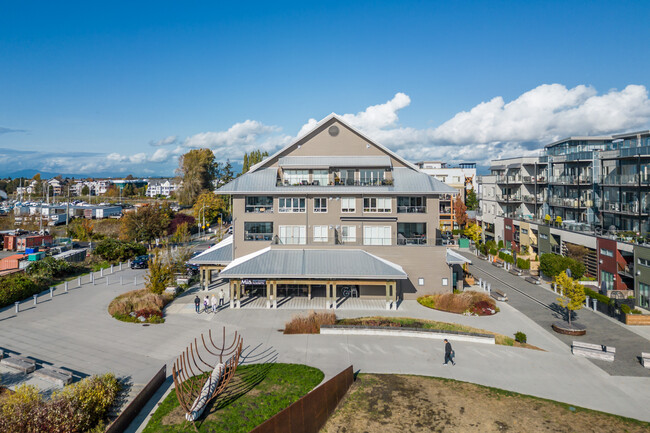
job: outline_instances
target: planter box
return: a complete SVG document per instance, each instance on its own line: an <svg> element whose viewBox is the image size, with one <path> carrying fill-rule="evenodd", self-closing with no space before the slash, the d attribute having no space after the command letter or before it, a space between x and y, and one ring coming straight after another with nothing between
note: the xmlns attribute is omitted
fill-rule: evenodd
<svg viewBox="0 0 650 433"><path fill-rule="evenodd" d="M646 326L650 326L650 315L636 314L626 314L625 317L625 324L630 325Z"/></svg>

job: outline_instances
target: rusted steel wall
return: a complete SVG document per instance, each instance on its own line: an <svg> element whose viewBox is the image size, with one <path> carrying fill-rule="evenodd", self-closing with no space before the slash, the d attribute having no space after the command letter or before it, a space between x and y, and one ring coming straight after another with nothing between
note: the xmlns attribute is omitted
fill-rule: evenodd
<svg viewBox="0 0 650 433"><path fill-rule="evenodd" d="M318 433L324 425L352 384L354 378L353 367L351 366L315 389L285 409L252 430L251 433Z"/></svg>

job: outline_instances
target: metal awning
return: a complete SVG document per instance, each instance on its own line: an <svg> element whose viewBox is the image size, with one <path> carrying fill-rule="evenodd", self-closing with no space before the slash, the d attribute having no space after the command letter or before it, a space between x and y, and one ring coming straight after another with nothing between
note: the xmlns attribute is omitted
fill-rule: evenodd
<svg viewBox="0 0 650 433"><path fill-rule="evenodd" d="M401 266L362 250L288 249L272 249L268 247L261 250L235 260L220 272L220 276L224 278L289 279L340 279L363 280L386 280L407 279L408 277Z"/></svg>
<svg viewBox="0 0 650 433"><path fill-rule="evenodd" d="M232 251L233 237L231 235L215 245L189 260L188 263L198 265L224 265L232 262Z"/></svg>
<svg viewBox="0 0 650 433"><path fill-rule="evenodd" d="M455 251L448 248L446 251L446 263L449 265L457 264L462 265L466 263L471 264L472 264L471 260L468 259Z"/></svg>

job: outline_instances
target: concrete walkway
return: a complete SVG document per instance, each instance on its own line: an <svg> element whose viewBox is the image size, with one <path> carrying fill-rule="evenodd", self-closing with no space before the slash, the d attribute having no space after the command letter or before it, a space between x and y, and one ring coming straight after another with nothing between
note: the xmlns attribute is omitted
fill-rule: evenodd
<svg viewBox="0 0 650 433"><path fill-rule="evenodd" d="M478 258L467 252L461 253L473 260L470 270L476 278L482 278L491 283L492 288L497 288L507 292L510 304L538 324L553 334L570 348L573 341L580 341L616 347L616 356L614 362L590 360L611 375L622 376L635 376L650 377L650 370L643 368L639 359L641 352L650 352L650 341L642 336L629 330L627 326L614 319L586 308L576 312L573 321L587 326L587 335L579 337L569 336L558 334L551 330L552 322L565 321L566 312L557 303L558 295L553 292L547 284L537 285L526 282L524 278L513 275L506 271Z"/></svg>
<svg viewBox="0 0 650 433"><path fill-rule="evenodd" d="M87 284L67 294L58 294L51 300L14 316L12 309L0 312L0 347L77 370L86 374L98 374L110 371L130 379L135 384L145 384L163 364L170 364L193 339L209 329L219 332L224 325L229 332L240 331L245 340L244 363L275 359L279 362L304 363L321 369L328 379L351 364L358 370L365 372L418 374L445 377L478 383L650 421L650 377L612 377L586 359L573 357L568 347L534 320L507 304L500 304L501 312L493 317L466 317L427 309L412 301L403 301L397 311L381 311L381 315L405 316L460 323L512 336L516 331L526 332L530 343L547 350L543 351L451 341L457 353L457 367L442 367L443 343L414 338L325 335L284 335L281 331L287 321L301 310L233 309L225 308L214 314L175 312L171 307L192 301L195 291L189 291L171 304L167 311L165 324L148 326L120 322L108 316L107 305L118 294L134 289L132 278L145 272L126 270L121 273L129 284L93 285ZM366 311L338 310L338 317L356 317L380 313Z"/></svg>

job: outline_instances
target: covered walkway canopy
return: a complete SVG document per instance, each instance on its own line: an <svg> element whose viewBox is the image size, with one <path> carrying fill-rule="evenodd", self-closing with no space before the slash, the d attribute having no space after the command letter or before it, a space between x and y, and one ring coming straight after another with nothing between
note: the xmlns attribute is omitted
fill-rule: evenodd
<svg viewBox="0 0 650 433"><path fill-rule="evenodd" d="M463 265L472 264L471 260L468 259L454 250L447 248L446 251L446 262L450 269L450 276L452 289L457 288L462 291L462 284L464 277L464 273ZM460 283L460 287L457 287L459 285Z"/></svg>
<svg viewBox="0 0 650 433"><path fill-rule="evenodd" d="M268 247L261 250L234 260L220 273L221 277L230 278L231 306L240 307L242 279L256 279L266 285L267 306L277 306L277 284L302 284L308 286L310 298L312 285L324 285L326 289L326 307L336 308L336 285L386 285L387 308L395 305L396 299L396 280L409 278L402 268L398 265L362 250L352 249L340 250L330 249L272 249Z"/></svg>
<svg viewBox="0 0 650 433"><path fill-rule="evenodd" d="M207 288L212 279L212 270L220 271L232 262L233 248L232 250L233 240L232 234L220 242L204 251L198 255L189 260L188 263L199 266L199 270L201 282L201 286L207 290Z"/></svg>
<svg viewBox="0 0 650 433"><path fill-rule="evenodd" d="M471 260L468 259L462 255L451 249L447 248L446 251L446 263L449 265L453 265L455 264L462 265L466 263L468 264L472 264Z"/></svg>

